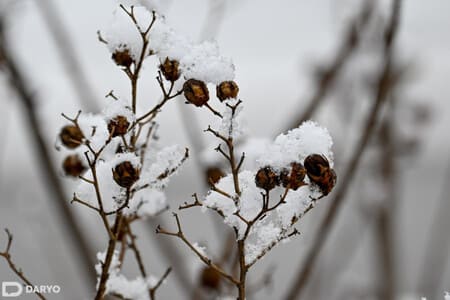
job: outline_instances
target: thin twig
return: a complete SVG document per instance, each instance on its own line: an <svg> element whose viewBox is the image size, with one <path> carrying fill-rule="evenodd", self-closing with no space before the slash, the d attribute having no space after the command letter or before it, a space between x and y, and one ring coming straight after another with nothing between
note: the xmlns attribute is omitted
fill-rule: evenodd
<svg viewBox="0 0 450 300"><path fill-rule="evenodd" d="M315 265L319 254L331 230L333 224L341 207L350 185L353 180L363 154L374 131L381 108L385 101L388 93L390 84L389 79L391 72L391 64L393 48L393 42L396 36L400 16L401 0L393 0L390 19L385 31L384 50L384 56L385 60L383 68L379 75L377 89L376 87L374 103L371 109L355 151L350 160L348 167L342 176L343 180L338 186L333 200L321 224L310 249L307 253L304 263L302 263L296 276L285 298L287 300L293 300L299 297L303 291Z"/></svg>
<svg viewBox="0 0 450 300"><path fill-rule="evenodd" d="M4 257L8 264L11 270L28 286L34 286L25 276L22 270L16 266L12 259L10 252L11 247L13 239L13 237L11 233L10 233L8 229L5 229L6 235L7 233L8 240L6 248L4 252L0 252L0 256ZM38 291L33 289L34 292L40 299L45 300L46 298Z"/></svg>
<svg viewBox="0 0 450 300"><path fill-rule="evenodd" d="M91 283L95 281L95 275L93 267L94 263L91 257L91 248L80 228L77 222L77 218L70 209L64 190L59 177L54 167L51 152L45 141L43 132L41 130L42 125L37 114L37 110L35 106L36 101L33 95L29 89L20 70L18 69L17 64L6 45L8 45L4 35L4 25L0 15L0 53L2 53L5 70L9 76L11 85L19 97L18 98L22 103L24 108L31 135L34 140L36 154L39 158L38 160L41 165L41 169L44 174L43 178L47 181L46 185L53 196L48 198L53 201L57 210L65 230L71 239L73 248L77 250L73 251L79 256L79 260L83 266L86 280Z"/></svg>
<svg viewBox="0 0 450 300"><path fill-rule="evenodd" d="M307 101L307 105L300 117L296 119L288 125L287 130L298 127L303 122L310 119L324 101L341 71L353 56L360 42L362 33L369 22L375 1L367 0L363 6L362 10L349 25L346 32L346 36L342 39L342 43L332 63L326 68L318 81L315 91L311 98Z"/></svg>

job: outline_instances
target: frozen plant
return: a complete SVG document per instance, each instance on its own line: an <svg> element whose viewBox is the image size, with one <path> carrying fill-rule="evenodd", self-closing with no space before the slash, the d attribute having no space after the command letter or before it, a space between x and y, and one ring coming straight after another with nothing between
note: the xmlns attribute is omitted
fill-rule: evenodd
<svg viewBox="0 0 450 300"><path fill-rule="evenodd" d="M236 287L238 299L243 300L247 294L247 275L251 267L277 245L298 233L294 225L312 208L319 199L329 194L335 185L336 177L333 167L332 140L327 130L312 121L305 122L297 128L279 136L272 142L265 144L250 164L244 167L245 153L236 153L235 140L244 134L245 128L242 123L243 103L238 97L239 88L234 79L235 68L231 60L220 55L216 42L196 44L179 35L167 25L156 1L131 1L120 5L109 28L99 34L99 38L110 50L114 61L126 75L130 82L131 90L129 101L110 92L107 98L109 102L100 114L79 113L73 118L63 114L68 123L60 132L59 139L61 147L65 152L63 167L66 174L80 180L71 202L88 207L99 215L109 240L106 250L99 253L96 268L98 279L95 300L103 299L107 293L126 299L154 299L156 290L169 274L171 268L159 279L147 273L132 227L134 222L159 214L169 207L164 192L171 176L175 174L188 156L188 150L176 145L167 147L160 146L155 138L158 127L156 118L168 101L183 95L187 103L199 108L206 108L218 122L204 130L219 140L215 149L225 160L229 167L228 172L210 182L211 189L204 198L194 194L194 201L181 206L180 210L196 207L216 212L234 232L238 274L228 271L209 257L205 248L188 240L183 231L179 215L174 213L178 230L173 232L158 226L157 233L178 237L207 265L201 277L207 286L220 289L222 277ZM156 78L162 94L160 99L153 107L143 112L138 109L138 84L144 60L155 55L160 62ZM139 267L139 275L132 280L120 273L127 250L133 252ZM212 104L208 85L214 85L218 101Z"/></svg>

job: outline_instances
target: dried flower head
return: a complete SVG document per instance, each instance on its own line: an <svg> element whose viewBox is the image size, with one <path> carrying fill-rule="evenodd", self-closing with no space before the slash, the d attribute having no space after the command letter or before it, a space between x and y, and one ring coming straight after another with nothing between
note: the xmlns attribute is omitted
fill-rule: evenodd
<svg viewBox="0 0 450 300"><path fill-rule="evenodd" d="M237 84L233 81L224 81L219 84L216 88L216 93L219 100L223 101L230 98L236 98L238 94L239 90L239 88Z"/></svg>
<svg viewBox="0 0 450 300"><path fill-rule="evenodd" d="M269 166L267 166L258 170L256 174L255 179L256 186L263 189L267 191L271 190L276 187L279 183L279 177L275 171Z"/></svg>
<svg viewBox="0 0 450 300"><path fill-rule="evenodd" d="M124 161L116 166L113 170L113 178L116 183L120 186L126 188L130 188L139 178L140 173L139 169L135 167L132 163L128 161Z"/></svg>
<svg viewBox="0 0 450 300"><path fill-rule="evenodd" d="M216 290L219 288L221 280L221 275L213 268L209 266L203 269L201 275L201 282L202 286L208 288Z"/></svg>
<svg viewBox="0 0 450 300"><path fill-rule="evenodd" d="M217 184L220 180L222 178L226 175L225 174L220 168L215 166L208 167L206 171L207 183Z"/></svg>
<svg viewBox="0 0 450 300"><path fill-rule="evenodd" d="M199 107L204 105L205 104L209 101L209 92L207 87L205 83L202 81L194 79L189 79L184 83L183 88L184 95L187 100L191 103Z"/></svg>
<svg viewBox="0 0 450 300"><path fill-rule="evenodd" d="M179 79L180 76L179 63L177 60L170 60L167 56L166 58L162 64L160 64L159 68L161 71L166 80L173 82L174 82Z"/></svg>
<svg viewBox="0 0 450 300"><path fill-rule="evenodd" d="M324 195L329 194L335 185L337 178L334 170L330 168L329 162L325 156L316 154L312 154L305 158L304 163L309 179L318 186Z"/></svg>
<svg viewBox="0 0 450 300"><path fill-rule="evenodd" d="M115 51L112 55L112 58L117 65L122 66L127 68L130 67L133 62L133 58L132 58L128 49L123 49L125 50L119 50Z"/></svg>
<svg viewBox="0 0 450 300"><path fill-rule="evenodd" d="M108 130L112 136L112 137L121 136L127 133L128 129L128 128L130 124L126 117L122 116L119 115L109 121L108 126Z"/></svg>
<svg viewBox="0 0 450 300"><path fill-rule="evenodd" d="M68 125L64 127L63 127L59 135L62 144L68 148L72 149L76 148L81 144L84 137L83 133L81 131L78 126L72 125Z"/></svg>
<svg viewBox="0 0 450 300"><path fill-rule="evenodd" d="M63 169L66 175L76 177L80 176L86 169L86 168L79 156L76 154L72 155L70 155L65 158L63 162Z"/></svg>
<svg viewBox="0 0 450 300"><path fill-rule="evenodd" d="M287 188L288 187L293 190L297 190L300 187L307 184L304 181L304 179L306 174L306 170L301 163L295 162L291 163L291 168L289 169L285 169L281 172L280 176L280 180L283 186L283 187Z"/></svg>

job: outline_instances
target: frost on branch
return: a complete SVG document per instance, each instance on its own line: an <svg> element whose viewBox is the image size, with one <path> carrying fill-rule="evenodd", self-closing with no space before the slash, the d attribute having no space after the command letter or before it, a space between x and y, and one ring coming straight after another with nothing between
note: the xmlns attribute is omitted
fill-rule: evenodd
<svg viewBox="0 0 450 300"><path fill-rule="evenodd" d="M286 239L296 232L292 227L314 204L317 199L327 194L334 184L334 172L331 168L333 155L331 150L332 140L327 130L308 120L299 127L285 134L281 134L271 143L259 143L266 148L255 158L256 162L247 164L256 167L238 173L240 191L239 195L234 192L234 175L230 174L220 180L207 195L202 206L219 212L223 215L225 223L236 230L238 239L245 239L245 254L247 264L251 265L279 242ZM320 180L328 180L323 185ZM316 170L318 178L313 174ZM302 167L305 162L307 168Z"/></svg>
<svg viewBox="0 0 450 300"><path fill-rule="evenodd" d="M106 286L106 294L112 294L119 295L125 299L142 300L149 300L149 290L156 286L158 279L154 276L148 276L145 278L139 276L134 279L129 279L120 273L120 262L118 256L118 251L115 251L113 255L109 270L109 277ZM98 252L97 257L99 263L95 265L96 274L100 277L102 273L102 266L105 261L106 254L103 252Z"/></svg>

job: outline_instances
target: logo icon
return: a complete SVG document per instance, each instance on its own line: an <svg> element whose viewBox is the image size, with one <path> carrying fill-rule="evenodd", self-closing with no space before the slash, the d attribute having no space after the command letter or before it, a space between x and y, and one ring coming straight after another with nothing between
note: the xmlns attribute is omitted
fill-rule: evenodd
<svg viewBox="0 0 450 300"><path fill-rule="evenodd" d="M2 286L1 293L3 297L17 297L21 295L23 291L23 288L21 284L17 282L2 282Z"/></svg>

